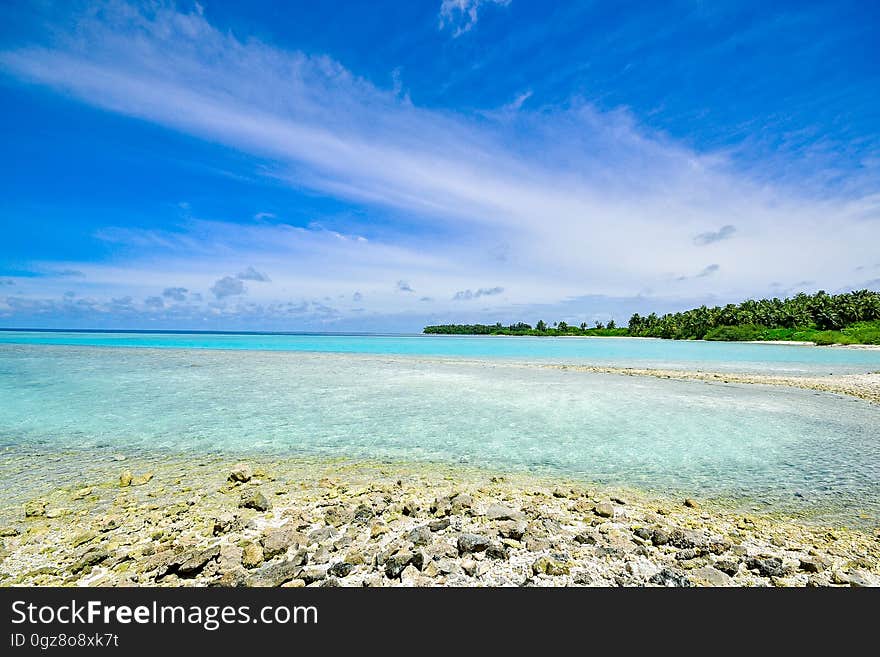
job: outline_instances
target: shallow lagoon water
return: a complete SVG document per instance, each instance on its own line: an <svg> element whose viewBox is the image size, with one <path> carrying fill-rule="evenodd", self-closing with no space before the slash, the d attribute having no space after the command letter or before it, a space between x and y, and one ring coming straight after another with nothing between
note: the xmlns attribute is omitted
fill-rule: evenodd
<svg viewBox="0 0 880 657"><path fill-rule="evenodd" d="M605 365L609 366L688 369L756 373L820 375L880 371L880 350L829 348L793 345L660 340L637 338L611 338L474 336L296 334L165 333L0 331L0 344L29 344L191 349L281 351L422 356Z"/></svg>
<svg viewBox="0 0 880 657"><path fill-rule="evenodd" d="M880 407L848 397L781 387L719 384L585 373L516 365L499 359L480 362L392 355L193 349L111 348L0 344L0 442L8 453L71 450L70 468L75 472L77 459L105 458L112 453L255 453L462 463L494 470L527 471L653 491L743 502L765 509L876 523L880 506ZM46 479L37 462L29 476ZM51 477L60 477L56 460Z"/></svg>

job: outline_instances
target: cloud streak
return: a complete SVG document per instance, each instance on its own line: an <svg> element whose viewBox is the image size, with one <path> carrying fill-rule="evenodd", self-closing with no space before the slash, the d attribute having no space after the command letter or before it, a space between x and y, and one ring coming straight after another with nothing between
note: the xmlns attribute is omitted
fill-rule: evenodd
<svg viewBox="0 0 880 657"><path fill-rule="evenodd" d="M694 243L698 245L707 245L728 239L734 236L736 232L736 227L729 224L723 226L716 231L711 231L700 233L694 237Z"/></svg>
<svg viewBox="0 0 880 657"><path fill-rule="evenodd" d="M506 6L510 4L511 0L443 0L440 9L438 26L440 30L451 29L453 38L457 38L463 34L470 31L478 22L480 8L485 5L493 5Z"/></svg>
<svg viewBox="0 0 880 657"><path fill-rule="evenodd" d="M482 297L499 295L504 292L504 288L499 286L491 288L480 288L475 291L469 289L456 292L452 299L457 301L466 300L477 299Z"/></svg>

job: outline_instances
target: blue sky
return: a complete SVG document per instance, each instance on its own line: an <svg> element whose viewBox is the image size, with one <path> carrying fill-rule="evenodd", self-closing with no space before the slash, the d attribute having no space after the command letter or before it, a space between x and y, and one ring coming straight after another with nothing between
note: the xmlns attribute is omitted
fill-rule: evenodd
<svg viewBox="0 0 880 657"><path fill-rule="evenodd" d="M0 10L0 185L0 326L289 330L418 330L426 323L451 321L626 320L630 314L804 291L880 287L880 49L876 37L880 8L875 2L555 2L436 0L428 2L248 3L6 2Z"/></svg>

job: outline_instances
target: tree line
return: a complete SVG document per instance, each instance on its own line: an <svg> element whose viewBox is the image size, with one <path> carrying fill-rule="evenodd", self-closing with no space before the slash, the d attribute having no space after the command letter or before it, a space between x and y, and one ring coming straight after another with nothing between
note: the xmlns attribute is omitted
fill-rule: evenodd
<svg viewBox="0 0 880 657"><path fill-rule="evenodd" d="M505 326L499 322L491 325L477 324L449 324L424 327L423 333L431 334L569 336L637 336L675 339L740 340L808 340L821 344L844 343L861 343L880 344L880 293L864 289L835 295L820 291L814 294L800 293L790 298L750 300L737 304L709 307L705 306L675 313L642 315L633 313L626 328L618 327L612 319L605 323L570 325L564 321L553 322L551 326L541 319L535 325L519 322Z"/></svg>
<svg viewBox="0 0 880 657"><path fill-rule="evenodd" d="M629 319L629 335L679 339L712 339L716 333L720 336L725 328L738 327L750 327L757 331L761 329L811 329L817 331L838 331L862 322L880 321L880 293L865 289L834 295L821 291L814 294L801 293L789 298L781 299L777 298L745 301L741 303L710 307L704 306L686 311L666 314L659 316L653 313L645 317L635 314ZM738 332L726 331L733 334Z"/></svg>

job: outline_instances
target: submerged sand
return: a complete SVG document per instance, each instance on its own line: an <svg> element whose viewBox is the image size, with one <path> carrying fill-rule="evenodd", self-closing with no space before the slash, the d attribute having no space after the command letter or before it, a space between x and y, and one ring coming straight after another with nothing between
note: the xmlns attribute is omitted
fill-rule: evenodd
<svg viewBox="0 0 880 657"><path fill-rule="evenodd" d="M644 376L663 379L692 380L714 383L752 384L791 387L847 395L880 404L880 372L818 376L792 376L712 372L706 371L642 368L633 368L580 365L543 365L548 368L595 373L634 376Z"/></svg>

